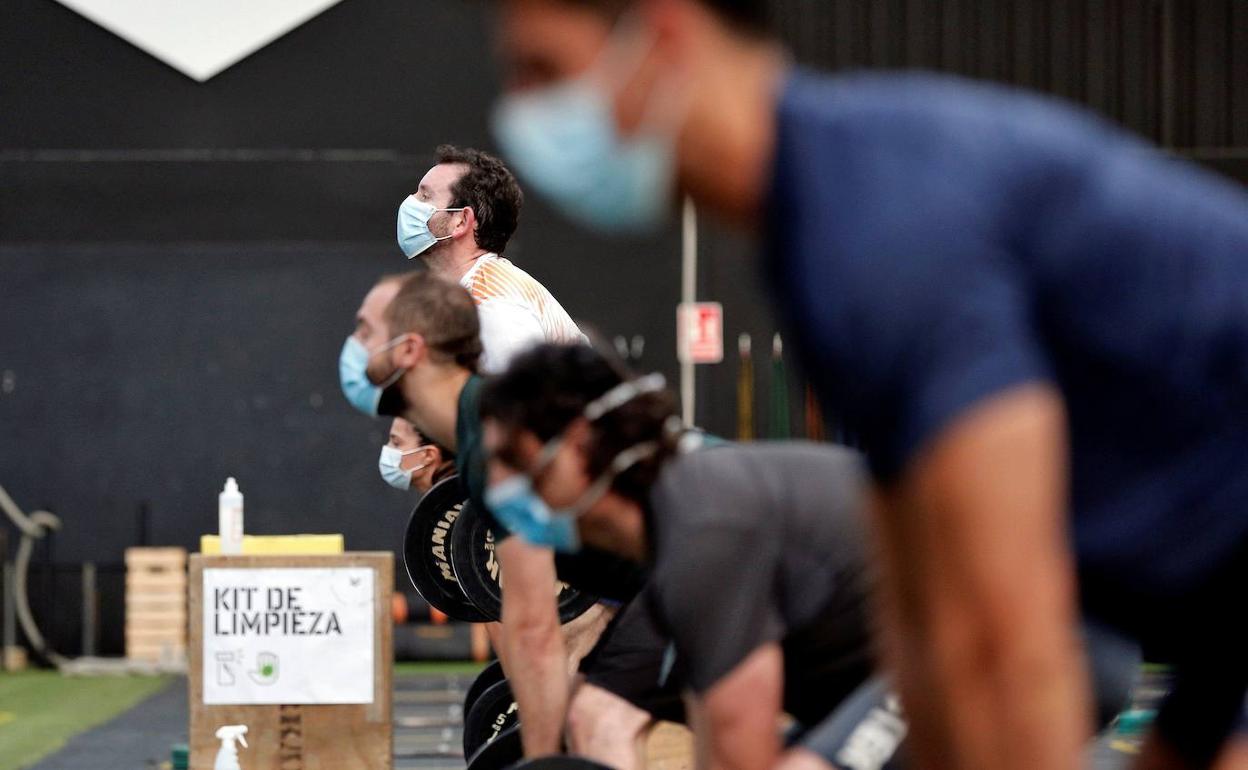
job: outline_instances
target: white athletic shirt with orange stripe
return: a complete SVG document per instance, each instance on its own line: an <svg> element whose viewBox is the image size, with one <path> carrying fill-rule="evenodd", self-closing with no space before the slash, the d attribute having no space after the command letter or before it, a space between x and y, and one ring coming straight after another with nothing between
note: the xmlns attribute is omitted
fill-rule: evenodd
<svg viewBox="0 0 1248 770"><path fill-rule="evenodd" d="M580 329L549 291L534 278L505 258L494 254L480 256L459 282L469 292L478 308L483 355L480 369L487 374L502 371L514 355L539 342L574 343L587 341Z"/></svg>

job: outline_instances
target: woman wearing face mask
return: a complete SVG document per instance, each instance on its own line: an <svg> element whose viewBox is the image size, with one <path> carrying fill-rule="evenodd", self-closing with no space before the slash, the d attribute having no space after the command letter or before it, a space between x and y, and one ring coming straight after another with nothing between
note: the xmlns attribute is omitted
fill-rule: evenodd
<svg viewBox="0 0 1248 770"><path fill-rule="evenodd" d="M388 443L382 447L379 463L379 470L383 479L393 487L403 490L414 490L423 495L435 484L455 472L453 457L438 445L425 439L407 419L395 418L390 429Z"/></svg>

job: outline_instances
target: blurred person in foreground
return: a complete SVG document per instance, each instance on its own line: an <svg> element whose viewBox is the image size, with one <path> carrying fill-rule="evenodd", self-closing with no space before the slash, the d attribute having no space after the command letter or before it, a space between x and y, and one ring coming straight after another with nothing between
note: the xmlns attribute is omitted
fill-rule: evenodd
<svg viewBox="0 0 1248 770"><path fill-rule="evenodd" d="M759 236L764 246L760 267L823 404L861 437L873 477L873 511L883 573L880 607L886 650L912 721L915 757L927 768L1073 768L1090 728L1089 686L1075 627L1080 610L1133 636L1175 668L1175 682L1138 764L1142 767L1208 767L1244 721L1248 636L1238 610L1248 578L1248 195L1231 183L1143 144L1079 109L1002 87L919 73L824 76L795 67L766 31L764 0L497 0L506 89L493 121L504 155L527 183L583 223L618 232L656 227L685 193L704 210Z"/></svg>

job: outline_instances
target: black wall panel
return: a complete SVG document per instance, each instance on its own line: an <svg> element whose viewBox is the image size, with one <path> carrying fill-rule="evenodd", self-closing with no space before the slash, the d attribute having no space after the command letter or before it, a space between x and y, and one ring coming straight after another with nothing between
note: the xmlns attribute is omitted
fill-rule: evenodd
<svg viewBox="0 0 1248 770"><path fill-rule="evenodd" d="M840 69L862 67L915 67L936 69L1035 88L1085 104L1153 140L1174 148L1219 148L1248 146L1248 4L1245 0L1007 0L775 0L773 19L779 33L790 40L799 59L816 66Z"/></svg>

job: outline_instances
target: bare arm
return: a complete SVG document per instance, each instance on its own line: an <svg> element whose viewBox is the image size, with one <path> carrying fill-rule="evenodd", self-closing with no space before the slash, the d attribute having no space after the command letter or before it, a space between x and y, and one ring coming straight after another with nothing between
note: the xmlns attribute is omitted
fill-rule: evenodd
<svg viewBox="0 0 1248 770"><path fill-rule="evenodd" d="M507 675L520 712L523 716L521 731L526 758L560 752L563 725L567 709L570 685L566 652L555 600L555 571L553 553L548 549L530 545L516 535L501 541L497 551L502 579L502 646Z"/></svg>
<svg viewBox="0 0 1248 770"><path fill-rule="evenodd" d="M904 703L911 719L915 755L926 768L990 768L1025 767L1046 770L1076 768L1091 723L1085 664L1077 640L1073 570L1067 536L1067 477L1063 403L1051 386L1026 385L1003 392L956 418L911 464L898 485L879 495L875 511L883 571L882 602L886 649L898 673Z"/></svg>
<svg viewBox="0 0 1248 770"><path fill-rule="evenodd" d="M783 674L783 657L779 644L772 642L758 648L722 679L714 684L693 706L693 727L698 739L700 766L716 770L762 770L775 764L781 754L778 719L782 706Z"/></svg>

